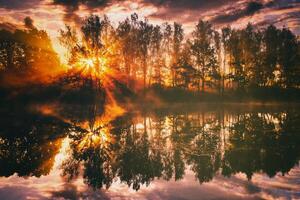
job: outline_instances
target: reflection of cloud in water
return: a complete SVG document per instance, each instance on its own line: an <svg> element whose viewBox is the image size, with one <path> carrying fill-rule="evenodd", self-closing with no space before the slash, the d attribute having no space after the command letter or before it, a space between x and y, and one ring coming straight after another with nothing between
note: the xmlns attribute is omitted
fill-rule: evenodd
<svg viewBox="0 0 300 200"><path fill-rule="evenodd" d="M186 172L186 176L180 181L171 181L166 184L166 182L162 180L157 180L151 183L149 187L143 187L137 192L132 191L128 192L127 186L120 187L113 184L108 193L112 197L120 197L118 194L123 194L121 198L127 199L131 197L134 199L196 199L202 198L200 199L258 199L262 198L271 199L281 199L292 198L296 199L300 197L299 190L300 192L299 178L300 172L300 168L296 167L290 171L289 175L284 176L278 175L271 179L264 175L260 174L255 174L252 181L248 181L246 175L238 174L229 178L225 178L219 175L214 178L213 181L199 185L199 183L194 179L193 172L189 171ZM280 187L285 187L281 191Z"/></svg>
<svg viewBox="0 0 300 200"><path fill-rule="evenodd" d="M80 128L70 127L71 133L59 137L59 144L51 157L54 162L48 167L50 174L44 173L40 178L32 177L22 178L15 175L5 178L0 178L0 197L7 199L42 198L77 199L88 197L92 199L197 199L217 199L300 198L300 171L299 167L290 170L299 160L298 132L299 128L298 114L287 112L276 113L271 115L262 113L244 113L237 115L226 115L222 117L216 113L206 113L191 115L185 115L142 117L123 116L110 122L108 128L104 129L103 120L97 120L96 115L91 115L92 120L88 121L84 117L76 123ZM8 148L9 144L1 146L3 155L9 151L11 156L5 156L1 165L11 167L11 173L18 172L25 167L17 161L23 157L21 152L16 159L13 152L19 149L20 143L18 139L7 137L7 141L17 144L15 148ZM32 157L47 151L47 148L42 148L41 144L52 144L54 140L50 136L47 142L41 143L44 139L38 132L35 137L28 134L29 138L37 148L30 150L36 152L22 162L30 164ZM109 141L107 145L100 145L108 138L95 138L95 133L102 131L114 137L114 142ZM47 130L51 127L61 127L60 123L48 123L44 122L39 130ZM25 140L20 146L28 145L27 150L18 150L22 152L29 151L32 145ZM98 188L111 186L108 190L93 190L88 185ZM44 156L40 156L41 165L48 160ZM71 174L75 169L79 171L79 176ZM15 166L9 165L10 161L18 162ZM63 166L64 161L70 161L70 165ZM6 131L5 126L1 128L9 135L12 131ZM75 148L84 141L83 148ZM86 141L91 141L93 145L87 145ZM285 177L276 172L286 173ZM72 176L71 180L67 181L68 175ZM269 179L267 174L275 177ZM52 136L53 131L47 135ZM226 178L222 174L231 177Z"/></svg>
<svg viewBox="0 0 300 200"><path fill-rule="evenodd" d="M113 183L111 187L107 190L93 190L85 185L81 177L67 184L64 179L59 176L61 170L57 167L47 176L43 176L40 178L31 177L25 178L20 178L15 175L8 178L0 178L0 196L4 199L18 199L26 197L31 198L45 199L50 198L77 199L81 198L102 199L191 199L224 199L251 199L264 198L268 199L287 198L300 198L300 183L299 179L300 173L300 168L296 167L290 171L288 175L283 176L279 174L271 179L264 175L260 174L254 174L252 181L248 181L246 176L242 174L235 175L230 178L225 178L218 174L211 182L202 184L201 185L196 181L192 171L186 170L186 176L180 181L174 181L154 180L147 188L144 184L138 192L125 185L118 182Z"/></svg>
<svg viewBox="0 0 300 200"><path fill-rule="evenodd" d="M26 186L15 186L17 185L11 186L5 186L5 182L3 186L2 184L3 184L1 180L1 182L0 195L2 199L9 200L25 199L23 198L26 197L29 199L42 199L46 197L42 195L41 195L38 190L31 188L30 189Z"/></svg>

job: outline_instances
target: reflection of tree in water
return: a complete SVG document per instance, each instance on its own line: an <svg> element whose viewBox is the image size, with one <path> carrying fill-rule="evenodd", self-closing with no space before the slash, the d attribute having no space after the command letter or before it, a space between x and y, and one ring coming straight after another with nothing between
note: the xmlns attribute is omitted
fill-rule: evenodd
<svg viewBox="0 0 300 200"><path fill-rule="evenodd" d="M237 115L229 115L230 120L217 112L211 112L195 114L175 114L166 116L162 114L152 114L151 117L138 116L127 114L116 118L111 121L101 118L102 110L90 105L85 108L71 109L66 107L60 111L64 112L63 120L71 122L72 126L52 117L44 117L32 114L15 114L11 116L1 115L0 163L2 176L9 176L16 172L21 176L39 176L49 173L60 146L60 139L67 133L70 140L70 150L68 155L61 166L63 170L62 175L71 180L82 174L85 183L95 188L109 187L114 181L118 180L137 190L143 185L149 185L154 179L161 178L165 180L173 179L178 180L183 179L186 169L191 169L200 183L210 181L218 173L228 176L241 172L246 174L249 179L254 173L262 171L270 176L274 176L278 172L286 173L298 162L300 149L300 138L297 132L300 128L299 113L291 111L272 114L266 113L250 112ZM224 131L227 135L224 138Z"/></svg>
<svg viewBox="0 0 300 200"><path fill-rule="evenodd" d="M137 190L144 184L148 184L156 178L161 178L168 180L173 177L176 181L182 179L187 165L193 170L200 183L210 181L222 167L222 175L230 175L239 172L246 173L249 178L256 172L261 170L271 176L280 171L284 173L289 171L297 161L299 149L297 143L298 139L296 133L297 129L295 125L297 117L294 113L282 113L275 115L254 113L239 115L233 124L229 124L229 138L225 143L225 153L221 147L221 121L214 112L211 118L205 119L203 114L195 116L191 115L175 115L166 117L159 115L144 118L131 116L119 117L111 122L106 133L111 139L108 144L88 145L84 148L78 149L86 133L78 133L71 135L73 152L69 159L64 164L64 175L72 178L78 176L78 168L83 162L85 182L93 187L100 188L104 186L109 187L116 176L123 182Z"/></svg>
<svg viewBox="0 0 300 200"><path fill-rule="evenodd" d="M282 113L278 123L268 114L264 114L254 113L240 116L239 120L232 126L230 135L228 148L226 149L223 161L223 175L230 175L239 172L245 173L249 179L252 177L253 173L261 171L265 172L271 177L275 175L278 172L286 173L297 164L299 158L300 146L300 135L298 134L300 127L299 114L295 112L289 112L285 113Z"/></svg>
<svg viewBox="0 0 300 200"><path fill-rule="evenodd" d="M145 184L147 185L156 177L160 177L162 170L162 163L159 158L160 156L156 150L151 148L149 138L147 132L146 126L146 122L144 122L144 126L142 130L133 125L126 130L121 134L119 146L117 156L118 163L117 164L117 173L121 181L125 182L134 189L138 190L141 184Z"/></svg>
<svg viewBox="0 0 300 200"><path fill-rule="evenodd" d="M220 166L221 157L221 153L219 148L220 140L220 134L219 136L220 129L219 122L213 121L207 121L203 126L193 140L190 147L190 152L192 153L187 154L187 158L188 162L192 166L192 170L195 172L196 176L200 183L211 181Z"/></svg>
<svg viewBox="0 0 300 200"><path fill-rule="evenodd" d="M23 110L19 110L12 112L10 108L10 114L5 113L1 113L0 118L1 125L0 128L0 176L10 176L16 173L20 176L38 176L45 175L49 173L54 163L54 158L61 146L61 140L65 135L68 130L68 125L52 117L46 117L34 114L30 114Z"/></svg>
<svg viewBox="0 0 300 200"><path fill-rule="evenodd" d="M78 105L76 110L72 105L71 107L65 106L60 111L65 118L71 121L76 129L68 135L72 142L70 143L71 151L67 159L62 163L63 172L63 176L67 176L69 180L76 178L79 174L79 168L81 163L83 163L84 171L83 177L86 183L96 188L100 188L105 185L109 187L114 176L111 166L114 159L113 156L114 155L112 146L113 138L110 132L111 127L109 123L107 123L105 119L100 119L104 112L102 104L95 103L93 104Z"/></svg>

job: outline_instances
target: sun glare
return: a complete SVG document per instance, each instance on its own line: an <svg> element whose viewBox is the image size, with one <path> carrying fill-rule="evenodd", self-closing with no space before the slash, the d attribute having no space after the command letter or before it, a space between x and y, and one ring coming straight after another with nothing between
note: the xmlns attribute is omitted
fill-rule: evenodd
<svg viewBox="0 0 300 200"><path fill-rule="evenodd" d="M78 149L81 150L87 148L101 146L99 147L106 148L112 141L112 135L111 137L109 128L105 127L97 131L91 131L86 134L82 139L78 146Z"/></svg>
<svg viewBox="0 0 300 200"><path fill-rule="evenodd" d="M80 58L76 63L72 65L72 68L79 69L83 69L83 75L91 75L98 78L103 78L104 75L110 72L109 68L107 66L107 62L106 58L84 57L82 58Z"/></svg>
<svg viewBox="0 0 300 200"><path fill-rule="evenodd" d="M89 67L90 68L94 67L94 59L90 58L84 58L80 60L80 63L85 67Z"/></svg>

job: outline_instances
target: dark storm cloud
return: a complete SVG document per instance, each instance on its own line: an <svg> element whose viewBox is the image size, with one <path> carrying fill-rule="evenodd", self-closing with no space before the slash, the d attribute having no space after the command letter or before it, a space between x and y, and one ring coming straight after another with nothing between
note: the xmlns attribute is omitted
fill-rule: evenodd
<svg viewBox="0 0 300 200"><path fill-rule="evenodd" d="M262 3L254 1L247 3L246 7L241 9L235 10L234 10L228 14L221 14L215 17L212 21L214 23L226 23L233 22L243 17L250 16L254 14L264 8L264 6Z"/></svg>
<svg viewBox="0 0 300 200"><path fill-rule="evenodd" d="M32 8L38 5L42 1L38 0L0 0L0 8L13 9L25 9Z"/></svg>

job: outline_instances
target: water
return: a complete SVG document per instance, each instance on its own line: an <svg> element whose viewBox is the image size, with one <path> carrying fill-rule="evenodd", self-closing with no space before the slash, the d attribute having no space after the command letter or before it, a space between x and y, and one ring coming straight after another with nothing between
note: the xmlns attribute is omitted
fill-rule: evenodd
<svg viewBox="0 0 300 200"><path fill-rule="evenodd" d="M184 106L174 105L169 108L129 112L116 116L111 113L104 114L95 106L56 105L38 105L26 107L14 106L1 110L0 126L0 199L11 199L278 199L300 199L300 170L299 166L300 154L300 114L298 106L276 105L270 106L248 105L196 105Z"/></svg>

